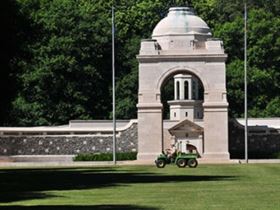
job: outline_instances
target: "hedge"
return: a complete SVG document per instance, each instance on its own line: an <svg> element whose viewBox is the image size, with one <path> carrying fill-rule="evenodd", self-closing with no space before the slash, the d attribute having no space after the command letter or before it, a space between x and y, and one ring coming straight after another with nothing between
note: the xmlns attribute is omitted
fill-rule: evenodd
<svg viewBox="0 0 280 210"><path fill-rule="evenodd" d="M73 159L73 161L112 161L113 159L113 153L84 153L76 155ZM137 152L124 152L120 153L116 153L116 160L136 160L137 156Z"/></svg>

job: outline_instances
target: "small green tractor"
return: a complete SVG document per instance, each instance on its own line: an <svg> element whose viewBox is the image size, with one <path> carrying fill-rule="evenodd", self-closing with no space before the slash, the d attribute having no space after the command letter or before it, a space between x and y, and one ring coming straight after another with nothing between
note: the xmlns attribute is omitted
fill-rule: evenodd
<svg viewBox="0 0 280 210"><path fill-rule="evenodd" d="M180 141L175 144L174 143L172 148L176 151L170 152L171 149L167 149L166 153L164 151L159 155L155 161L156 166L159 168L164 168L166 164L175 164L180 168L186 167L187 166L191 168L196 168L198 164L197 160L200 156L195 146L188 144L188 141Z"/></svg>

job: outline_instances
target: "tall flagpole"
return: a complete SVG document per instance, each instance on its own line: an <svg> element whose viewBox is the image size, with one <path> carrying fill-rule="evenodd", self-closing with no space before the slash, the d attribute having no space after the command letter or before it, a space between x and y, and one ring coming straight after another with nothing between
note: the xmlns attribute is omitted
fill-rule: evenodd
<svg viewBox="0 0 280 210"><path fill-rule="evenodd" d="M112 6L112 95L113 105L112 103L113 109L113 144L113 164L116 165L116 127L115 110L115 34L114 17L114 6Z"/></svg>
<svg viewBox="0 0 280 210"><path fill-rule="evenodd" d="M244 109L245 127L244 131L245 141L245 160L247 164L248 162L248 124L247 107L247 7L246 0L245 0L244 9L244 95Z"/></svg>

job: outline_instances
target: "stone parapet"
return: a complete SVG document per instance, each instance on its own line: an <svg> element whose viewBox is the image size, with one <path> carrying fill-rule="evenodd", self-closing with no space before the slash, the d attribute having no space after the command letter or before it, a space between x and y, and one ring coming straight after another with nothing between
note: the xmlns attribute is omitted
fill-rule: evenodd
<svg viewBox="0 0 280 210"><path fill-rule="evenodd" d="M0 136L0 155L6 156L15 155L70 155L82 153L91 153L112 152L112 134L101 134L97 135L85 134L83 135L10 135ZM133 123L130 127L125 130L119 132L116 139L117 143L117 152L124 152L137 151L138 143L137 127L137 123Z"/></svg>

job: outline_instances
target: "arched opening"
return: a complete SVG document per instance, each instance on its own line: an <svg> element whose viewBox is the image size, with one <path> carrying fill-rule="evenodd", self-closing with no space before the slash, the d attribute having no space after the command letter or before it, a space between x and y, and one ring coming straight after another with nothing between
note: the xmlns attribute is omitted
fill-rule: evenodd
<svg viewBox="0 0 280 210"><path fill-rule="evenodd" d="M160 90L160 96L161 102L163 105L163 119L169 119L171 115L169 108L169 106L168 101L175 100L180 100L180 82L178 81L177 80L174 86L174 76L180 74L192 75L193 80L196 82L192 83L188 82L190 81L184 81L184 97L182 100L188 100L192 99L193 100L200 101L202 104L204 100L204 87L202 82L199 77L194 74L193 73L186 70L181 70L173 73L166 77L162 83ZM199 113L199 111L198 110L194 110L194 116L195 118L199 117L201 119L203 115L203 113ZM192 97L190 98L190 85L194 85L194 89L192 89ZM185 112L182 112L183 115L185 115Z"/></svg>
<svg viewBox="0 0 280 210"><path fill-rule="evenodd" d="M180 98L180 83L178 80L176 83L176 87L175 92L176 90L176 96L175 100L179 100Z"/></svg>
<svg viewBox="0 0 280 210"><path fill-rule="evenodd" d="M171 114L175 117L177 116L176 113L177 112L170 113L169 108L168 101L173 100L179 100L179 82L176 82L176 85L174 89L174 82L173 77L171 77L166 80L164 85L162 86L161 93L161 101L163 105L163 114L162 112L163 119L169 119Z"/></svg>
<svg viewBox="0 0 280 210"><path fill-rule="evenodd" d="M176 140L177 137L169 132L169 128L177 123L184 121L184 119L189 119L195 123L201 123L203 118L203 111L202 104L204 100L204 87L199 77L193 73L189 71L185 70L180 70L174 72L166 77L162 83L160 91L161 97L161 102L163 105L162 123L163 131L163 149L168 149ZM184 91L183 99L180 99L180 86L180 82L175 80L174 76L179 74L188 75L188 77L192 79L190 80L181 81L183 86L181 88L184 88L183 93ZM188 109L192 106L187 106L186 107L184 103L191 103L194 109L190 110ZM198 135L196 136L192 136L193 139L197 138L200 141L202 141L202 137ZM195 91L192 89L191 85L194 85ZM173 102L174 104L174 109L171 108ZM183 105L181 107L180 102L182 101ZM189 139L189 137L184 136L184 138ZM192 80L195 81L197 83L192 83ZM194 102L189 100L193 98ZM190 96L190 91L193 91L191 95Z"/></svg>
<svg viewBox="0 0 280 210"><path fill-rule="evenodd" d="M190 82L186 81L184 83L184 99L187 100L189 99L189 83Z"/></svg>
<svg viewBox="0 0 280 210"><path fill-rule="evenodd" d="M193 82L192 80L192 100L198 100L198 96L197 98L198 94L198 88L197 87L198 83L194 80Z"/></svg>

